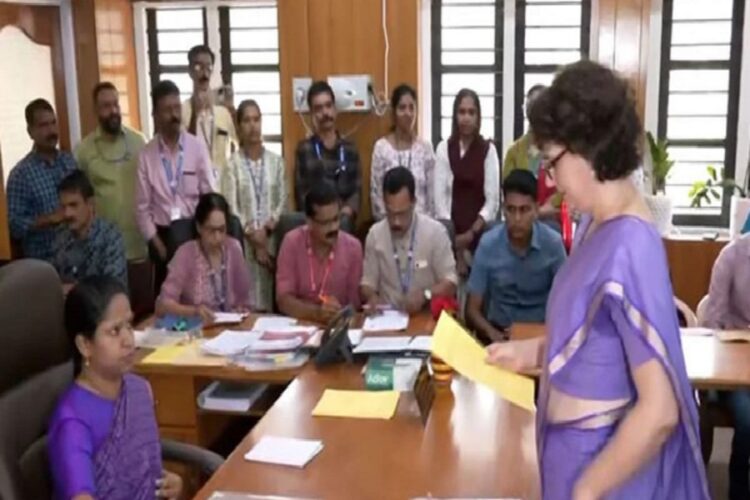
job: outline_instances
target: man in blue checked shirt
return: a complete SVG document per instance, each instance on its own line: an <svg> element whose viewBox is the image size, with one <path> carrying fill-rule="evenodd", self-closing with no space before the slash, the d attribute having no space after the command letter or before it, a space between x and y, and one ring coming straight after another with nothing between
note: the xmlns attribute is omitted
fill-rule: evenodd
<svg viewBox="0 0 750 500"><path fill-rule="evenodd" d="M51 261L54 252L55 228L64 221L59 205L57 186L64 177L77 168L74 158L70 153L61 151L57 148L59 137L56 115L50 103L43 99L35 99L25 108L25 117L27 124L27 130L34 144L31 152L24 157L10 172L7 186L10 229L12 238L21 242L24 257Z"/></svg>

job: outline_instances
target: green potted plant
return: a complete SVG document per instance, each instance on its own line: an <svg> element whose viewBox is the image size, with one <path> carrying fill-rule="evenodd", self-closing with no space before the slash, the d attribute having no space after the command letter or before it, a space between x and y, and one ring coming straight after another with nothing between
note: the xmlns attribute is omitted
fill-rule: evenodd
<svg viewBox="0 0 750 500"><path fill-rule="evenodd" d="M645 199L652 213L657 230L663 235L667 235L671 231L672 223L672 202L665 192L667 178L674 163L674 161L670 159L668 149L668 142L664 139L656 140L651 132L647 132L646 136L649 148L651 167L650 171L652 192Z"/></svg>
<svg viewBox="0 0 750 500"><path fill-rule="evenodd" d="M719 174L714 166L708 165L707 169L708 177L704 180L696 181L692 186L688 194L691 200L691 207L699 208L704 205L709 205L713 202L721 200L721 192L727 190L731 193L730 206L730 234L733 239L740 234L747 231L750 220L750 200L747 196L747 181L744 188L736 183L733 179L725 177L724 168Z"/></svg>

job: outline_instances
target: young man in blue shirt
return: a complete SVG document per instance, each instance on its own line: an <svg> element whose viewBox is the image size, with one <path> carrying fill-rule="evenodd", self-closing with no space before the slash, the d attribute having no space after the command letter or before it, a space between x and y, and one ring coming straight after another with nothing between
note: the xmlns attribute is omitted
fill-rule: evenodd
<svg viewBox="0 0 750 500"><path fill-rule="evenodd" d="M474 257L468 288L469 294L466 309L466 319L483 341L489 342L507 339L508 329L514 322L544 322L548 296L555 274L564 262L566 254L560 234L538 221L537 180L529 170L513 170L503 182L503 209L505 222L487 231L482 237Z"/></svg>

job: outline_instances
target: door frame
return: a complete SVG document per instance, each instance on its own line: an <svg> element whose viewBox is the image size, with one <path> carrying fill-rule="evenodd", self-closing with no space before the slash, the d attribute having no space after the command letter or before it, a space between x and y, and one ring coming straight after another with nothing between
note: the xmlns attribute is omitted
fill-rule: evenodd
<svg viewBox="0 0 750 500"><path fill-rule="evenodd" d="M69 141L72 149L81 141L81 126L75 50L75 39L72 8L71 0L4 0L3 3L16 4L32 6L57 6L60 10L60 28L62 45L66 100L68 116Z"/></svg>

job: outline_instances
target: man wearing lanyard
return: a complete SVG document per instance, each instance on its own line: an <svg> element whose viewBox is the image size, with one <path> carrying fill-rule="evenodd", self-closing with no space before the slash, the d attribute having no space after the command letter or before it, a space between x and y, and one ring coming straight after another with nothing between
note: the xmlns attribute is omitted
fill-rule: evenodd
<svg viewBox="0 0 750 500"><path fill-rule="evenodd" d="M135 211L135 192L138 158L146 142L142 134L122 124L118 91L111 82L101 82L93 89L93 98L99 124L97 128L82 140L75 150L75 156L80 169L85 172L95 191L96 215L115 225L122 235L125 244L127 260L131 263L144 260L147 255L146 244L136 224Z"/></svg>
<svg viewBox="0 0 750 500"><path fill-rule="evenodd" d="M343 307L351 304L355 309L360 307L359 284L362 273L362 249L359 240L349 234L339 231L341 204L335 188L327 181L318 181L307 193L304 201L307 224L288 232L283 240L277 261L276 294L278 306L282 313L295 318L326 323Z"/></svg>
<svg viewBox="0 0 750 500"><path fill-rule="evenodd" d="M136 213L137 223L142 235L149 245L149 254L155 266L155 291L159 290L166 276L167 264L176 250L170 236L169 226L173 221L192 217L201 194L214 192L214 175L207 149L201 140L181 130L181 106L179 89L173 82L166 80L156 85L152 91L153 116L157 133L141 152L137 172L136 195Z"/></svg>
<svg viewBox="0 0 750 500"><path fill-rule="evenodd" d="M320 179L325 179L334 185L343 204L341 212L345 217L342 223L345 230L351 230L360 206L361 175L359 154L353 143L341 137L336 129L336 117L335 98L332 88L324 81L318 81L312 84L308 92L307 99L315 131L313 136L300 142L296 149L295 189L297 209L302 210L305 195L312 185Z"/></svg>
<svg viewBox="0 0 750 500"><path fill-rule="evenodd" d="M210 87L210 83L215 57L210 48L204 45L198 45L191 48L188 53L189 75L193 83L193 95L182 104L182 125L191 134L196 136L204 142L209 152L212 163L218 174L226 166L236 144L237 140L235 127L230 110L226 107L217 103ZM222 92L226 92L226 88L222 87Z"/></svg>
<svg viewBox="0 0 750 500"><path fill-rule="evenodd" d="M454 297L458 280L455 261L448 234L443 224L429 217L415 212L415 179L406 167L397 167L386 172L383 182L383 190L386 218L372 226L366 239L364 268L361 283L361 295L368 308L387 306L403 309L410 314L416 313L428 306L432 297L443 296Z"/></svg>

